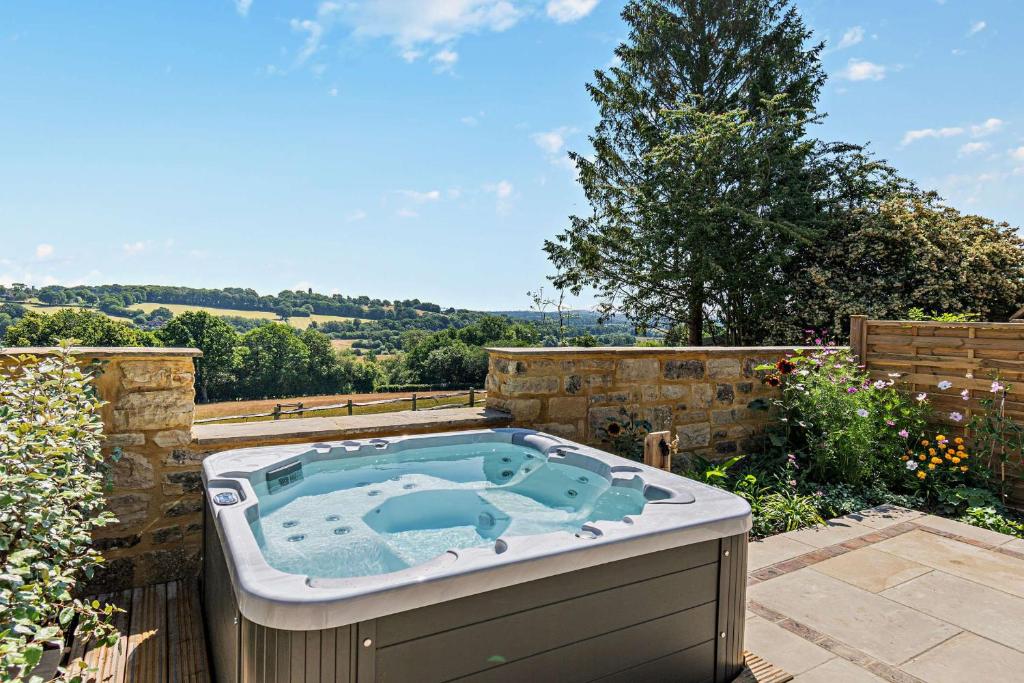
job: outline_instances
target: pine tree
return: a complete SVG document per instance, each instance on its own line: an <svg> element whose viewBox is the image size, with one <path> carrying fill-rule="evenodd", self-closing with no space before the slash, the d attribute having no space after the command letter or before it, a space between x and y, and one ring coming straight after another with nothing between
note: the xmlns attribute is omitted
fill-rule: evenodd
<svg viewBox="0 0 1024 683"><path fill-rule="evenodd" d="M619 64L595 73L595 81L587 87L602 116L591 138L594 157L571 153L592 212L588 217L571 216L569 228L544 247L559 272L553 282L576 293L589 286L600 292L605 312L623 312L639 327L685 325L689 344L701 344L711 317L733 342L749 341L759 333L749 325L751 307L760 308L770 299L788 257L814 234L815 144L804 140L807 125L817 120L814 110L825 77L819 57L824 44L808 45L811 35L790 0L632 0L621 15L630 28L628 41L615 50Z"/></svg>

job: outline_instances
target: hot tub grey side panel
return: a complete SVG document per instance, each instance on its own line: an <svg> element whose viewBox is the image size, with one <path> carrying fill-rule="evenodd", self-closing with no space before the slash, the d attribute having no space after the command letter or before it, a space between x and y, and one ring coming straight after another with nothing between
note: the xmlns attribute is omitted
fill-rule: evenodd
<svg viewBox="0 0 1024 683"><path fill-rule="evenodd" d="M716 668L715 683L726 683L735 679L742 670L744 663L743 651L746 605L746 585L748 540L747 533L721 539L719 549L719 574L717 630L715 664Z"/></svg>

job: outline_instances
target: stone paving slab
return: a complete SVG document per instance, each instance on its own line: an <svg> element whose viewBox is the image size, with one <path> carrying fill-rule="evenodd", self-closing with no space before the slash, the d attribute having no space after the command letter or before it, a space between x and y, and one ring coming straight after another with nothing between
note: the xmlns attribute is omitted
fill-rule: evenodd
<svg viewBox="0 0 1024 683"><path fill-rule="evenodd" d="M781 658L800 683L864 683L882 681L893 683L932 683L1024 680L1024 540L894 506L882 506L832 521L828 527L812 533L804 530L766 539L761 546L752 544L748 583L748 648L770 662ZM804 546L815 548L799 554ZM801 647L793 638L807 642Z"/></svg>

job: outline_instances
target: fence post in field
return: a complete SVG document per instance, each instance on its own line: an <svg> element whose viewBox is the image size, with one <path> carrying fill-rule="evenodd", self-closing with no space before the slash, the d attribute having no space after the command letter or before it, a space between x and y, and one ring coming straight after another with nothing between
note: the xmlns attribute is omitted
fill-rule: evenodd
<svg viewBox="0 0 1024 683"><path fill-rule="evenodd" d="M417 410L417 397L416 393L412 393L412 410L415 411Z"/></svg>
<svg viewBox="0 0 1024 683"><path fill-rule="evenodd" d="M347 402L347 414L350 416L354 415L353 414L353 403L352 399L348 399Z"/></svg>
<svg viewBox="0 0 1024 683"><path fill-rule="evenodd" d="M273 420L279 420L280 418L282 407L280 403L275 405L273 412Z"/></svg>
<svg viewBox="0 0 1024 683"><path fill-rule="evenodd" d="M303 402L298 402L297 405L298 410L298 414L300 418L303 417L304 412L303 409Z"/></svg>
<svg viewBox="0 0 1024 683"><path fill-rule="evenodd" d="M469 406L471 407L475 407L475 389L471 387L469 391Z"/></svg>
<svg viewBox="0 0 1024 683"><path fill-rule="evenodd" d="M671 471L671 448L669 444L671 439L671 433L666 431L647 433L644 442L643 462L647 465L667 471Z"/></svg>
<svg viewBox="0 0 1024 683"><path fill-rule="evenodd" d="M864 364L866 359L867 315L851 315L850 322L850 345L852 353L860 364Z"/></svg>

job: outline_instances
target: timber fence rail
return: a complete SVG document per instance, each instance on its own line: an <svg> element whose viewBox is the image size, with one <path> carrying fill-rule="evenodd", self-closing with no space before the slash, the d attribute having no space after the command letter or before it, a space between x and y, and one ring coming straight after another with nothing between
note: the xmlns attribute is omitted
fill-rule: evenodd
<svg viewBox="0 0 1024 683"><path fill-rule="evenodd" d="M486 390L470 389L465 391L419 396L415 393L407 397L356 402L351 400L345 402L319 406L304 407L302 403L281 403L276 405L273 411L266 412L195 419L193 424L205 424L229 421L269 418L279 419L283 416L300 415L319 412L344 410L349 415L353 415L356 408L380 406L403 403L411 403L409 410L431 410L456 407L457 403L426 407L419 407L421 400L430 402L465 396L469 397L466 403L469 407L475 407L481 398L486 398Z"/></svg>
<svg viewBox="0 0 1024 683"><path fill-rule="evenodd" d="M962 430L983 407L980 401L995 398L992 389L994 380L1006 387L1004 415L1024 425L1024 323L975 322L955 323L924 321L875 320L856 314L851 319L850 345L853 352L874 378L886 379L897 372L909 391L926 394L935 411L935 421L950 431ZM1003 469L999 463L989 463L997 476L1004 475L1009 485L1011 500L1018 506L1024 505L1024 471L1020 453L1013 453ZM954 412L963 414L963 421L957 422L949 417ZM945 381L952 385L946 389L940 389L939 384ZM960 392L968 391L966 401Z"/></svg>

